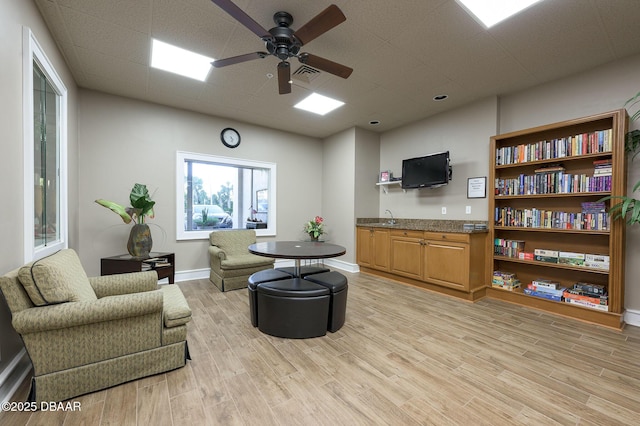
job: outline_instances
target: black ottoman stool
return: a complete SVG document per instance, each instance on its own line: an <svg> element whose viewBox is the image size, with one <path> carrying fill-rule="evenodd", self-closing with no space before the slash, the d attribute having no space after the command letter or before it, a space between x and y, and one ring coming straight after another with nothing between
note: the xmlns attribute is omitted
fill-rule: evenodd
<svg viewBox="0 0 640 426"><path fill-rule="evenodd" d="M318 284L298 278L265 282L257 285L258 316L257 320L259 330L270 335L287 338L306 338L317 337L326 335L330 300L330 292L328 288Z"/></svg>
<svg viewBox="0 0 640 426"><path fill-rule="evenodd" d="M339 272L331 271L306 276L304 279L324 286L330 290L330 305L327 329L331 332L335 332L343 326L345 321L348 286L347 278Z"/></svg>
<svg viewBox="0 0 640 426"><path fill-rule="evenodd" d="M300 277L303 278L308 275L320 273L329 271L329 269L324 267L318 266L309 265L305 265L300 267ZM282 267L280 268L276 268L276 270L288 273L291 277L295 277L294 272L294 267Z"/></svg>
<svg viewBox="0 0 640 426"><path fill-rule="evenodd" d="M286 279L291 279L291 274L273 269L266 269L252 274L248 279L248 290L250 306L250 314L251 322L254 327L258 326L257 317L257 285L264 282Z"/></svg>

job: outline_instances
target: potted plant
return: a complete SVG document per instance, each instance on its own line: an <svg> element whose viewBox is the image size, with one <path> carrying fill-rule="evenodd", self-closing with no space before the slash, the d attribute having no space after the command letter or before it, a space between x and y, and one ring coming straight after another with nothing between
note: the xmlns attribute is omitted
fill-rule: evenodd
<svg viewBox="0 0 640 426"><path fill-rule="evenodd" d="M134 223L130 233L127 245L128 252L135 258L147 258L152 247L152 242L151 233L149 227L145 222L145 216L154 217L154 209L155 201L152 200L146 185L137 183L132 188L129 199L132 206L126 207L114 202L101 199L94 200L95 202L113 211L121 217L125 224Z"/></svg>
<svg viewBox="0 0 640 426"><path fill-rule="evenodd" d="M626 218L628 224L640 224L640 200L634 198L630 196L612 196L603 198L603 200L611 199L618 202L610 207L609 212L612 219ZM640 130L636 129L625 134L625 152L633 154L632 161L640 152ZM640 91L625 103L625 107L632 108L636 108L640 101ZM633 121L640 119L640 107L636 112L631 115L630 120ZM634 193L640 188L640 179L634 186L631 193Z"/></svg>
<svg viewBox="0 0 640 426"><path fill-rule="evenodd" d="M318 241L319 237L324 234L323 221L323 217L317 216L312 220L308 221L305 225L304 230L308 234L312 241Z"/></svg>

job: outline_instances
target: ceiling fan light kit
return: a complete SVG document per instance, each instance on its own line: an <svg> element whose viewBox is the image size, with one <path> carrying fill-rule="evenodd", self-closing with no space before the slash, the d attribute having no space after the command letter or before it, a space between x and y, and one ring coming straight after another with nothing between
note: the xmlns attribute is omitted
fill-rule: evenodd
<svg viewBox="0 0 640 426"><path fill-rule="evenodd" d="M262 39L268 52L255 52L213 61L212 65L218 68L257 59L262 59L268 56L276 56L280 61L277 67L279 94L286 94L291 93L291 66L287 59L295 57L302 63L345 79L351 75L353 69L346 66L306 52L300 53L301 47L338 25L346 20L345 14L335 5L331 5L317 15L296 31L289 27L293 22L292 14L282 11L276 12L273 17L276 26L268 31L259 24L232 2L228 0L213 0L211 1L222 9L244 26Z"/></svg>

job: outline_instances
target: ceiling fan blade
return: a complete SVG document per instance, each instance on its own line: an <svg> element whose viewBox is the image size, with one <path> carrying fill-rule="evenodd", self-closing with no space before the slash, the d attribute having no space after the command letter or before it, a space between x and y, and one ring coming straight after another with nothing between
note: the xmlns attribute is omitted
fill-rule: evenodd
<svg viewBox="0 0 640 426"><path fill-rule="evenodd" d="M335 5L331 5L321 12L313 18L306 24L297 30L294 35L303 45L308 43L319 36L338 25L346 20L345 16L339 8Z"/></svg>
<svg viewBox="0 0 640 426"><path fill-rule="evenodd" d="M343 65L318 56L307 53L303 53L298 56L299 61L302 63L318 69L346 79L350 76L353 71L353 69Z"/></svg>
<svg viewBox="0 0 640 426"><path fill-rule="evenodd" d="M212 2L218 6L251 31L253 32L261 38L271 38L271 34L263 27L254 20L236 5L232 2L228 0L212 0Z"/></svg>
<svg viewBox="0 0 640 426"><path fill-rule="evenodd" d="M278 76L279 94L286 94L291 93L291 86L290 79L291 81L290 72L290 66L289 62L283 61L278 64Z"/></svg>
<svg viewBox="0 0 640 426"><path fill-rule="evenodd" d="M256 59L261 59L270 55L266 52L253 52L255 53L250 53L236 56L218 60L216 60L211 63L214 67L218 68L239 63L245 62Z"/></svg>

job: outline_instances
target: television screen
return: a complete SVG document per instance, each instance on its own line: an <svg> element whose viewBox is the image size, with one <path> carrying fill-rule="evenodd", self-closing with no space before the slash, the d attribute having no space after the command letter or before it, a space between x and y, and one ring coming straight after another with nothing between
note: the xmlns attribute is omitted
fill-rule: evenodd
<svg viewBox="0 0 640 426"><path fill-rule="evenodd" d="M403 160L402 169L402 188L406 189L413 188L422 188L442 186L448 183L450 178L449 151L436 153L425 156L408 159Z"/></svg>

